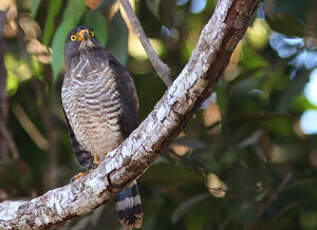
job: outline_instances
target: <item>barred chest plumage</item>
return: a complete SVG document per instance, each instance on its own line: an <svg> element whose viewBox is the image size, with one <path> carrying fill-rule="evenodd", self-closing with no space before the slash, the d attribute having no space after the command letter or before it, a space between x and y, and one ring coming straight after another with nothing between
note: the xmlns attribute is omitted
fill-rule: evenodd
<svg viewBox="0 0 317 230"><path fill-rule="evenodd" d="M105 154L117 147L124 139L120 126L120 120L122 112L122 106L119 93L116 89L118 84L114 75L109 67L103 62L92 62L88 55L81 55L79 61L74 69L71 69L72 73L66 73L63 84L62 91L62 103L76 138L81 147L92 154L97 153L102 159Z"/></svg>

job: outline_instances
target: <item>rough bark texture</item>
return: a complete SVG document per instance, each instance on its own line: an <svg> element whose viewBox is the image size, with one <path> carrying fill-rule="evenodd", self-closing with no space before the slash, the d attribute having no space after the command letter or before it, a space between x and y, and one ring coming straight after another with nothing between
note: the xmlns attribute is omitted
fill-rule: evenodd
<svg viewBox="0 0 317 230"><path fill-rule="evenodd" d="M29 201L6 201L0 204L0 229L45 229L51 226L65 222L77 216L86 214L110 199L127 184L141 175L159 155L174 139L184 127L201 104L211 93L228 62L232 51L242 37L255 10L260 0L219 0L214 14L202 31L198 44L186 66L149 115L134 132L95 169L90 174L62 187L49 191L41 196Z"/></svg>

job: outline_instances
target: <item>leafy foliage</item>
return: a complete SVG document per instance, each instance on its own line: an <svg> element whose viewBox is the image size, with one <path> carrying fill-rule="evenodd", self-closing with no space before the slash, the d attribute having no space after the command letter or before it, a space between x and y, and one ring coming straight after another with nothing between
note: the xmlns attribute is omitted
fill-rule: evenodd
<svg viewBox="0 0 317 230"><path fill-rule="evenodd" d="M315 76L310 74L316 66L316 1L265 0L260 11L264 12L264 18L256 17L244 37L234 52L228 67L216 90L216 97L212 96L190 122L181 135L162 156L139 180L140 189L145 207L145 218L144 229L183 229L194 230L217 229L317 229L316 191L317 139L315 134L307 134L301 125L303 114L309 110L316 110L316 103L309 98L305 92L308 82ZM71 177L80 170L73 157L59 97L63 73L63 51L65 36L72 27L83 23L93 27L99 40L127 67L134 77L140 99L140 118L144 119L164 92L164 85L157 77L142 49L130 49L140 46L132 30L126 25L123 12L117 7L115 1L93 1L75 0L45 2L33 0L11 2L11 14L5 27L6 48L5 63L8 71L7 88L9 105L8 126L19 152L17 157L0 155L0 199L17 199L39 195L48 189L68 183ZM139 0L134 2L135 10L146 32L164 61L171 67L173 76L177 76L190 57L203 26L210 17L216 4L216 0ZM117 229L121 228L115 219L112 205L107 205L58 229L66 229ZM193 8L197 4L202 4L202 10L197 13ZM26 25L21 23L23 16L30 15ZM93 4L96 9L90 10L86 4Z"/></svg>
<svg viewBox="0 0 317 230"><path fill-rule="evenodd" d="M69 1L63 15L63 20L57 29L57 30L52 42L52 47L53 51L52 56L52 69L54 78L56 78L60 70L64 60L64 44L67 33L74 27L77 25L86 9L86 8L82 0L75 0L73 1Z"/></svg>

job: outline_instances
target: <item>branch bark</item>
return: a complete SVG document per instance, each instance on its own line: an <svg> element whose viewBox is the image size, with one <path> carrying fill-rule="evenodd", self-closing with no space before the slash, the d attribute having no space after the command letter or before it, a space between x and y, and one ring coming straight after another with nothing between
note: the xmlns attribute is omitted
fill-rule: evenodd
<svg viewBox="0 0 317 230"><path fill-rule="evenodd" d="M148 39L142 27L140 22L135 14L133 9L129 2L129 0L120 0L121 4L124 9L131 24L134 29L136 34L141 42L149 58L149 59L158 75L168 88L172 83L172 79L170 77L170 72L171 72L168 66L164 63L163 62L156 53L154 49Z"/></svg>
<svg viewBox="0 0 317 230"><path fill-rule="evenodd" d="M165 150L185 126L194 113L215 87L227 64L233 50L245 32L251 17L261 0L219 0L213 16L204 27L197 45L188 63L148 116L132 134L99 165L97 169L93 170L90 174L62 187L49 191L41 196L29 201L7 201L0 203L0 229L45 229L57 224L63 223L77 216L86 214L110 199L130 182L137 178L149 167L151 163L159 157L159 153Z"/></svg>

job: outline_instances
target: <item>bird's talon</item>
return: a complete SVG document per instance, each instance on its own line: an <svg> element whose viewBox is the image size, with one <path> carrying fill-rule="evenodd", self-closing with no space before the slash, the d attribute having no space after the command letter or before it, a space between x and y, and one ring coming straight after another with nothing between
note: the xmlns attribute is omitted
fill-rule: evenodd
<svg viewBox="0 0 317 230"><path fill-rule="evenodd" d="M88 170L84 172L80 172L71 178L71 182L72 182L80 178L81 177L86 175L90 173L91 170Z"/></svg>
<svg viewBox="0 0 317 230"><path fill-rule="evenodd" d="M97 168L100 162L99 158L97 154L95 154L94 157L93 163L93 167L91 168L96 169Z"/></svg>

